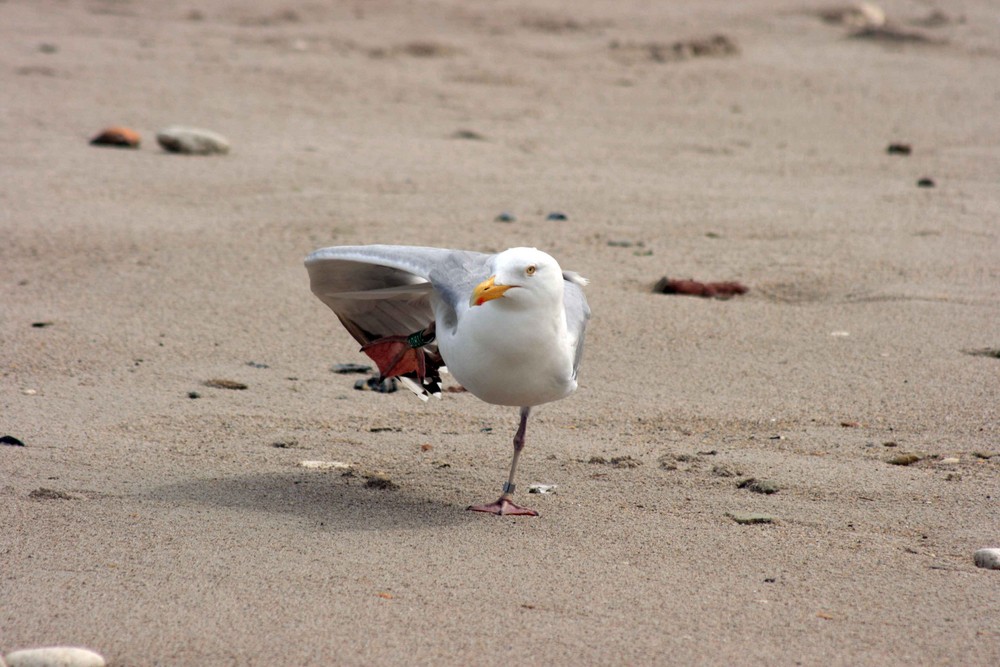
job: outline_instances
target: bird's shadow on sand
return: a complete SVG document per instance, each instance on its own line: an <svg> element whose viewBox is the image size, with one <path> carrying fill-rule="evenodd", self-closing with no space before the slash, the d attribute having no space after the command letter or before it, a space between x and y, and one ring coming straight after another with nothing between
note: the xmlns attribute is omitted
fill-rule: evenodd
<svg viewBox="0 0 1000 667"><path fill-rule="evenodd" d="M364 478L343 476L337 473L305 473L297 471L281 471L193 479L152 488L145 496L155 501L181 505L200 504L239 511L286 514L323 525L326 529L352 531L448 526L470 520L470 513L462 506L431 499L400 488L391 489L369 488Z"/></svg>

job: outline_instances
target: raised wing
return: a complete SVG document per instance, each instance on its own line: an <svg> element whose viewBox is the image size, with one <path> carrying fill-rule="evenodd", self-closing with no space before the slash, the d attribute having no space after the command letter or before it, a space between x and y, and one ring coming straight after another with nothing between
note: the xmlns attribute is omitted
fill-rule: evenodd
<svg viewBox="0 0 1000 667"><path fill-rule="evenodd" d="M350 333L363 345L384 336L407 335L424 329L436 320L431 300L435 291L439 301L455 312L467 306L468 296L476 284L488 277L491 256L480 253L411 246L372 245L323 248L310 254L305 261L314 294L336 313Z"/></svg>

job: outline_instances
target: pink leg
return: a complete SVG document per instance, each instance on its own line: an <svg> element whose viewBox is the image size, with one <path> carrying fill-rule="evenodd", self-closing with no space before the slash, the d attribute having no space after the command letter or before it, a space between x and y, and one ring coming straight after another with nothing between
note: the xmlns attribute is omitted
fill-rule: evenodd
<svg viewBox="0 0 1000 667"><path fill-rule="evenodd" d="M468 506L467 510L501 515L538 516L538 512L529 508L523 507L515 504L511 500L515 487L514 480L517 463L525 442L526 426L531 407L522 407L520 414L520 424L513 441L514 451L508 479L504 485L502 494L498 500L489 504Z"/></svg>

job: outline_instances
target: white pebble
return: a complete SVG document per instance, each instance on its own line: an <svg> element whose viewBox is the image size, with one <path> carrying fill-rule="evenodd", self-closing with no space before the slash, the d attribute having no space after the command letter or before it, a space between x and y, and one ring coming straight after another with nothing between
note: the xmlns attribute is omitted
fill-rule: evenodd
<svg viewBox="0 0 1000 667"><path fill-rule="evenodd" d="M553 484L549 485L545 484L531 484L529 487L528 492L534 494L546 494L553 493L557 486Z"/></svg>
<svg viewBox="0 0 1000 667"><path fill-rule="evenodd" d="M855 4L855 8L860 15L863 27L880 27L886 24L886 14L882 8L869 2L860 2Z"/></svg>
<svg viewBox="0 0 1000 667"><path fill-rule="evenodd" d="M211 131L197 128L177 126L171 126L157 132L157 141L165 150L180 153L202 155L217 153L228 153L230 148L228 140L223 136Z"/></svg>
<svg viewBox="0 0 1000 667"><path fill-rule="evenodd" d="M942 465L955 465L960 463L960 459L955 457L948 457L940 460L939 463Z"/></svg>
<svg viewBox="0 0 1000 667"><path fill-rule="evenodd" d="M83 648L71 647L47 647L14 651L5 656L8 667L105 667L106 663L102 656L92 651Z"/></svg>
<svg viewBox="0 0 1000 667"><path fill-rule="evenodd" d="M327 470L331 469L346 470L351 469L353 466L349 463L338 461L305 460L298 463L300 467L311 469Z"/></svg>
<svg viewBox="0 0 1000 667"><path fill-rule="evenodd" d="M984 548L976 551L974 555L974 562L977 567L988 569L1000 570L1000 548Z"/></svg>

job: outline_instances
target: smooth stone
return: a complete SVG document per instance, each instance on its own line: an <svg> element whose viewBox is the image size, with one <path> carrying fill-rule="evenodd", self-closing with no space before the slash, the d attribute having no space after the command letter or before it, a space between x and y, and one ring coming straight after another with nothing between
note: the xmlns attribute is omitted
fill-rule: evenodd
<svg viewBox="0 0 1000 667"><path fill-rule="evenodd" d="M121 147L126 148L138 148L141 143L141 137L138 132L126 127L120 126L113 126L103 130L90 140L90 145L97 145Z"/></svg>
<svg viewBox="0 0 1000 667"><path fill-rule="evenodd" d="M977 567L988 569L1000 570L1000 548L985 548L977 550L974 554L974 562Z"/></svg>
<svg viewBox="0 0 1000 667"><path fill-rule="evenodd" d="M197 128L177 126L171 126L157 132L157 142L167 151L179 153L197 155L224 154L229 152L230 148L228 140L220 134L207 130Z"/></svg>
<svg viewBox="0 0 1000 667"><path fill-rule="evenodd" d="M107 661L100 655L87 649L75 647L48 647L13 651L5 656L8 667L105 667Z"/></svg>

